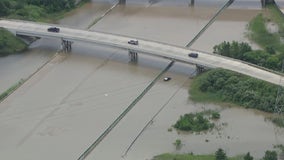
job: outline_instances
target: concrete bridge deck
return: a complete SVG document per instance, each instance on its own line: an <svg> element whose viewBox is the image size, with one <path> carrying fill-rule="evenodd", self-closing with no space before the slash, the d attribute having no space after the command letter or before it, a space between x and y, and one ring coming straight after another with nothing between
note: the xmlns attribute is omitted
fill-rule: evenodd
<svg viewBox="0 0 284 160"><path fill-rule="evenodd" d="M123 36L104 33L95 32L82 30L65 27L60 27L60 33L47 32L47 28L55 24L45 24L25 21L5 20L0 20L0 26L7 29L16 34L21 35L33 36L43 38L51 38L62 39L66 41L74 41L72 42L80 41L89 43L93 44L92 43L129 50L134 52L146 54L170 59L176 61L184 63L193 64L204 66L210 68L222 68L234 71L240 73L263 80L275 84L279 84L281 76L277 74L257 67L238 60L233 59L214 54L210 54L198 51L193 51L187 48L172 45L163 43L155 42L148 40L139 40L139 45L131 45L127 43L132 38ZM194 58L188 57L188 53L195 52L199 54L198 58ZM284 86L284 83L282 82L281 86Z"/></svg>

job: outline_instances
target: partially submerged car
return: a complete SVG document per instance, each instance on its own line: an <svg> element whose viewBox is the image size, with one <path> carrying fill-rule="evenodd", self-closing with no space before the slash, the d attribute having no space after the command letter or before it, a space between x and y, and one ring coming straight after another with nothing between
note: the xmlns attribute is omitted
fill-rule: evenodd
<svg viewBox="0 0 284 160"><path fill-rule="evenodd" d="M167 81L171 80L171 77L166 77L162 80Z"/></svg>

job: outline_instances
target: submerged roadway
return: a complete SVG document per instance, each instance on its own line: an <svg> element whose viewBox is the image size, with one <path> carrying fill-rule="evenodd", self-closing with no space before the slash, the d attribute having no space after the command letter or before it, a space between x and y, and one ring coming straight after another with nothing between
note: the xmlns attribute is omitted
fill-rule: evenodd
<svg viewBox="0 0 284 160"><path fill-rule="evenodd" d="M60 32L57 33L53 32L48 32L47 29L55 24L47 24L31 22L27 21L9 20L0 20L0 27L5 28L14 33L18 35L33 36L43 38L50 38L61 39L74 42L79 41L98 44L113 47L124 49L140 53L166 58L184 63L194 64L211 68L222 68L237 72L275 84L280 84L284 87L284 82L280 79L284 77L277 74L241 61L225 57L219 55L190 50L191 49L187 48L148 40L137 39L139 40L139 45L134 45L128 44L128 40L134 39L129 37L98 32L82 30L78 29L73 29L68 27L60 26ZM187 55L192 52L199 53L198 58L192 58Z"/></svg>

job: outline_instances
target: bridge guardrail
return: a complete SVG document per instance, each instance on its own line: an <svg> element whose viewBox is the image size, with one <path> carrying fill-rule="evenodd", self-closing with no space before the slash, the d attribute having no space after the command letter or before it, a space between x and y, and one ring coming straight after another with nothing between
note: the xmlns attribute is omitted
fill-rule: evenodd
<svg viewBox="0 0 284 160"><path fill-rule="evenodd" d="M198 51L198 52L210 55L211 55L214 53L211 53L203 51L196 50L187 48L187 47L175 45L163 42L159 42L154 40L147 40L143 38L138 38L126 36L125 35L115 34L103 32L99 32L95 31L94 33L103 34L109 35L120 36L127 39L132 39L132 38L140 40L147 42L154 42L158 44L170 46L168 47L174 47L187 50L190 52L193 51ZM278 75L283 76L284 74L279 72L268 69L251 63L247 62L232 58L219 55L215 53L214 56L223 57L221 58L237 61L241 63L245 64L261 69ZM15 20L8 20L11 21L22 22L26 23L41 24L50 26L55 24L41 23L33 22L29 21ZM65 28L74 29L76 28L68 27L68 26ZM148 56L149 55L154 55L152 54L147 52ZM86 31L88 30L76 29L79 30ZM63 25L57 25L59 26L66 27ZM215 68L213 67L207 66L210 68ZM186 62L184 61L180 60L182 61L180 62ZM116 47L118 46L114 46L112 47ZM82 41L84 42L83 38ZM142 52L145 53L147 53L146 52ZM126 47L125 49L127 49ZM135 50L134 48L133 50ZM165 58L167 58L166 56ZM170 59L169 57L168 59ZM194 64L193 62L192 64Z"/></svg>

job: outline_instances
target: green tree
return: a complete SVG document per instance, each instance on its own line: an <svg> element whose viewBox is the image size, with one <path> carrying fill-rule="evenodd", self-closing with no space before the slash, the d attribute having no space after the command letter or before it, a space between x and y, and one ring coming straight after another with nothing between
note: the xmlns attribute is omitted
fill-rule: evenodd
<svg viewBox="0 0 284 160"><path fill-rule="evenodd" d="M267 150L265 153L265 157L264 155L263 160L277 160L277 155L276 151L271 151Z"/></svg>
<svg viewBox="0 0 284 160"><path fill-rule="evenodd" d="M226 56L229 56L230 54L230 43L225 41L224 42L220 43L222 44L216 45L213 47L214 51L214 53Z"/></svg>
<svg viewBox="0 0 284 160"><path fill-rule="evenodd" d="M266 46L265 49L265 51L269 53L270 54L275 54L276 52L274 48L275 47L270 46Z"/></svg>
<svg viewBox="0 0 284 160"><path fill-rule="evenodd" d="M250 152L249 152L244 156L244 160L253 160L253 158L250 154Z"/></svg>
<svg viewBox="0 0 284 160"><path fill-rule="evenodd" d="M264 67L270 68L271 69L278 70L280 68L281 64L281 62L279 58L275 56L271 56L266 60L266 64L265 62Z"/></svg>
<svg viewBox="0 0 284 160"><path fill-rule="evenodd" d="M227 156L226 155L226 154L223 149L219 148L215 153L215 159L218 160L228 160Z"/></svg>
<svg viewBox="0 0 284 160"><path fill-rule="evenodd" d="M7 5L9 2L7 1L0 1L0 16L7 16L9 12L9 9Z"/></svg>

